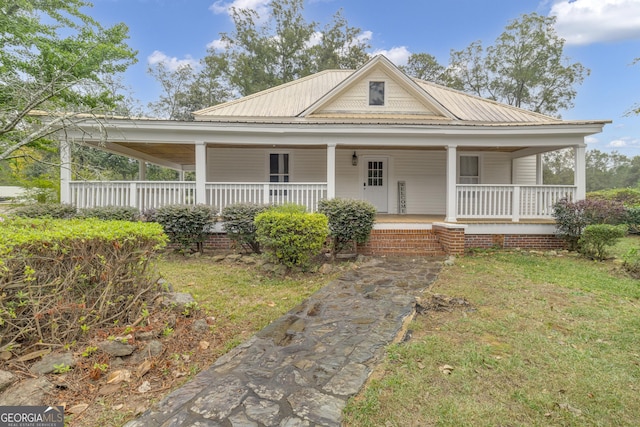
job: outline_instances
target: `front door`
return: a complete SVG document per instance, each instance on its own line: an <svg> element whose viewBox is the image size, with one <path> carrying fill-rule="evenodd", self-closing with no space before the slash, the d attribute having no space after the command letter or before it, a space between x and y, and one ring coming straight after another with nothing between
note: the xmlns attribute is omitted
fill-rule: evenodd
<svg viewBox="0 0 640 427"><path fill-rule="evenodd" d="M364 174L363 191L364 199L373 204L378 212L384 213L388 212L387 175L387 160L383 158L369 158L364 160Z"/></svg>

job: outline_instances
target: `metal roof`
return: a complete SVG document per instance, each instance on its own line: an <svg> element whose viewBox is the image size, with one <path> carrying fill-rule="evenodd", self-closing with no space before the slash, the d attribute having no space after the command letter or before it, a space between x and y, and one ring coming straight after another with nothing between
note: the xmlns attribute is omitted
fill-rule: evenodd
<svg viewBox="0 0 640 427"><path fill-rule="evenodd" d="M411 114L373 114L364 111L360 114L348 113L341 115L323 113L321 106L328 94L334 99L339 98L342 89L361 77L363 70L379 66L391 79L398 80L404 79L412 81L410 89L417 99L430 99L443 112L442 116L423 117L426 124L435 122L457 124L499 124L503 125L544 124L562 124L562 120L471 95L429 82L417 79L408 79L387 59L378 55L359 70L327 70L263 91L232 101L207 108L193 113L196 121L252 121L267 122L271 120L279 122L290 120L298 123L302 120L308 122L325 121L329 118L345 123L351 122L355 123L388 121L399 122L405 121L414 123L421 118Z"/></svg>

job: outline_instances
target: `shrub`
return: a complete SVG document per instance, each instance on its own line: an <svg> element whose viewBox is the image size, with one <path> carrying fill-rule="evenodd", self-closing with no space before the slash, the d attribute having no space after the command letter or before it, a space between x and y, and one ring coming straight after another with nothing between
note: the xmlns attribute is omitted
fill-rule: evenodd
<svg viewBox="0 0 640 427"><path fill-rule="evenodd" d="M166 238L160 225L118 221L105 221L94 219L32 219L15 217L3 220L0 229L0 287L2 294L0 301L0 351L13 344L38 342L51 343L71 342L86 331L119 321L123 323L132 322L140 316L144 303L151 304L157 290L156 279L149 270L149 263L157 250L164 246Z"/></svg>
<svg viewBox="0 0 640 427"><path fill-rule="evenodd" d="M626 222L629 229L629 233L636 234L640 234L640 206L636 207L631 207L626 210L627 215Z"/></svg>
<svg viewBox="0 0 640 427"><path fill-rule="evenodd" d="M72 218L77 215L77 211L74 206L69 204L49 203L31 203L17 208L12 211L12 214L20 217L31 218L42 218L65 219Z"/></svg>
<svg viewBox="0 0 640 427"><path fill-rule="evenodd" d="M620 188L616 189L603 190L587 193L587 199L592 200L607 200L620 202L627 207L631 207L640 206L640 190L629 188Z"/></svg>
<svg viewBox="0 0 640 427"><path fill-rule="evenodd" d="M261 205L249 203L239 203L228 206L223 209L221 214L223 222L223 228L229 238L244 247L256 253L261 254L260 245L257 239L256 232L255 217L269 208L267 205Z"/></svg>
<svg viewBox="0 0 640 427"><path fill-rule="evenodd" d="M308 267L313 256L320 253L328 234L328 221L325 215L317 213L303 213L298 210L288 207L282 208L277 206L257 215L255 220L258 240L267 250L274 261L281 263L290 268L298 266L304 269Z"/></svg>
<svg viewBox="0 0 640 427"><path fill-rule="evenodd" d="M576 202L571 202L563 198L553 206L553 213L556 223L556 234L565 240L570 250L575 250L579 249L579 240L585 227L594 224L608 224L617 225L625 222L627 215L626 211L621 202L608 200L594 199L581 200Z"/></svg>
<svg viewBox="0 0 640 427"><path fill-rule="evenodd" d="M167 205L157 209L154 216L154 221L162 225L165 232L169 237L171 242L179 244L183 251L187 251L195 244L198 251L203 253L203 243L211 225L215 223L215 208L205 205Z"/></svg>
<svg viewBox="0 0 640 427"><path fill-rule="evenodd" d="M627 231L627 226L623 224L615 226L608 224L594 224L586 226L579 241L580 251L587 256L601 261L607 258L607 247L615 245L617 241L626 235Z"/></svg>
<svg viewBox="0 0 640 427"><path fill-rule="evenodd" d="M332 254L334 255L349 246L352 241L358 244L363 244L368 240L375 220L376 208L370 203L365 201L357 200L335 198L330 200L321 200L318 205L318 211L328 217L328 222L330 235L332 242Z"/></svg>
<svg viewBox="0 0 640 427"><path fill-rule="evenodd" d="M82 209L79 214L80 217L85 218L95 218L103 220L137 221L140 217L138 209L133 207L123 206L105 206L103 207L98 207Z"/></svg>

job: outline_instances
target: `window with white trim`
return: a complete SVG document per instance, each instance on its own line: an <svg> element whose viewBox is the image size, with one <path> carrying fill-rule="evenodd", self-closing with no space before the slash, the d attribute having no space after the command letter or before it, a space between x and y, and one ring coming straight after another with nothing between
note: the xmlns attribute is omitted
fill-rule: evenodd
<svg viewBox="0 0 640 427"><path fill-rule="evenodd" d="M385 82L381 81L369 81L369 106L385 106Z"/></svg>
<svg viewBox="0 0 640 427"><path fill-rule="evenodd" d="M465 155L461 155L459 158L459 170L458 183L463 184L480 184L479 165L479 156Z"/></svg>

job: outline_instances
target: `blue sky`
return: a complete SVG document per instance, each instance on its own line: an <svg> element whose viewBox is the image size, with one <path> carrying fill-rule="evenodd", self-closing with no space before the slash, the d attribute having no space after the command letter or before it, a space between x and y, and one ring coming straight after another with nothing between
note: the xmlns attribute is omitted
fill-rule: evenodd
<svg viewBox="0 0 640 427"><path fill-rule="evenodd" d="M604 132L587 140L588 147L605 151L616 151L629 156L640 156L640 116L625 115L631 108L640 103L640 64L632 65L634 58L640 57L640 0L398 0L394 2L375 2L371 0L305 0L305 17L324 25L339 8L350 25L360 28L372 47L371 54L382 53L398 65L404 65L409 54L423 52L431 53L444 65L448 64L450 49L461 50L474 41L481 40L484 46L491 45L509 22L522 14L534 12L557 17L556 31L566 40L565 53L572 62L580 62L592 71L579 88L574 108L561 113L564 119L611 119L614 123L606 126ZM125 83L144 104L157 99L161 87L145 72L150 62L162 61L172 68L186 61L195 63L206 54L207 46L215 45L222 32L232 32L233 26L227 11L230 6L253 8L263 13L269 0L93 0L94 7L86 11L105 26L123 22L130 28L130 46L138 51L138 63L130 68L125 75Z"/></svg>

